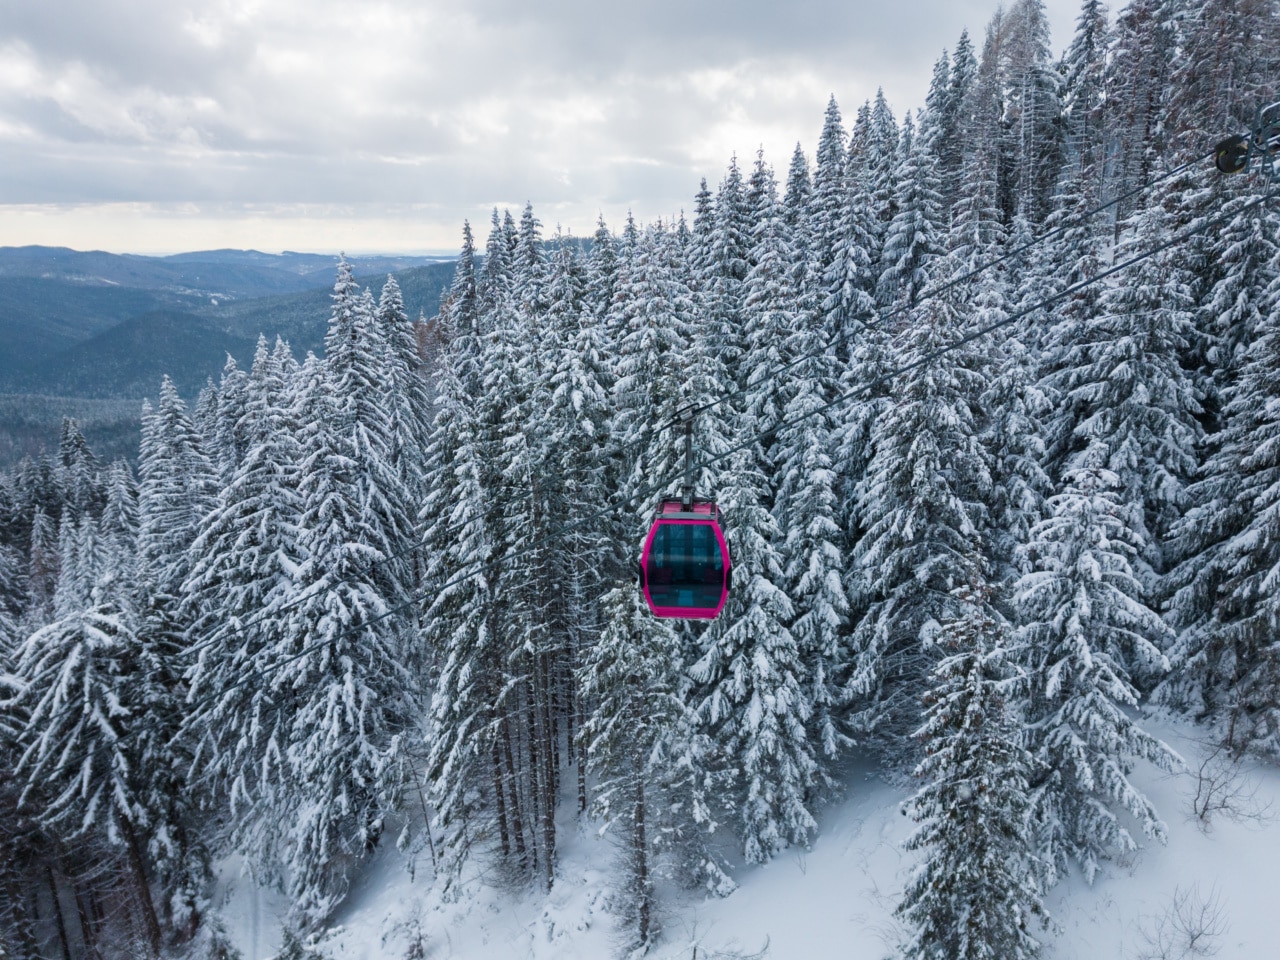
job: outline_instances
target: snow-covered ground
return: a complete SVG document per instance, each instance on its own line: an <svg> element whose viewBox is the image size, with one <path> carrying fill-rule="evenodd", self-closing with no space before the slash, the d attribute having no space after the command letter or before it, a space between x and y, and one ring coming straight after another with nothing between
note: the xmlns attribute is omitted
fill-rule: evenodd
<svg viewBox="0 0 1280 960"><path fill-rule="evenodd" d="M1280 952L1280 770L1249 767L1235 802L1243 816L1218 815L1207 830L1191 813L1197 783L1192 772L1169 777L1149 767L1137 770L1135 781L1157 805L1170 829L1167 847L1148 841L1132 859L1107 865L1091 887L1075 876L1054 889L1048 903L1061 932L1047 935L1046 960L1176 960L1217 955L1227 960L1273 960ZM659 960L751 956L768 947L766 956L780 960L881 960L891 955L902 930L892 911L915 857L900 850L913 825L899 810L906 794L861 768L850 770L844 800L827 808L812 851L787 853L765 866L738 870L739 889L724 900L689 899L664 889L663 942L649 955ZM620 936L608 906L612 846L592 826L563 823L560 877L550 894L511 893L474 877L459 900L442 902L428 862L419 862L413 879L395 849L384 850L360 879L317 950L338 960L384 960L409 956L415 938L431 960L605 960L619 954ZM237 876L222 885L223 919L244 960L268 960L279 946L283 899ZM1176 748L1194 771L1206 754L1191 727L1152 724L1148 727ZM1208 925L1198 944L1203 953L1184 953L1185 926Z"/></svg>

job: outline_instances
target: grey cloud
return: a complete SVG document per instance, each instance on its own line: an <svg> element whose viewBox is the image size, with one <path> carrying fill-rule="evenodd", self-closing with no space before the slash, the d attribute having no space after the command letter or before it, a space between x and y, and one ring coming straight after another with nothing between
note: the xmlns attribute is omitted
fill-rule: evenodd
<svg viewBox="0 0 1280 960"><path fill-rule="evenodd" d="M222 0L61 0L57 4L0 0L0 49L32 66L0 75L0 203L133 202L223 204L343 204L381 209L407 204L449 218L494 200L562 212L631 205L667 216L689 206L700 174L716 183L733 149L746 163L764 141L776 166L784 167L797 138L812 152L828 92L836 93L848 116L883 83L899 116L922 100L932 62L966 24L977 41L996 0L855 3L820 0L678 3L672 0L610 5L582 0L477 0L467 5L390 0L373 6L333 0L273 0L253 6ZM1056 24L1073 16L1077 0L1052 0Z"/></svg>

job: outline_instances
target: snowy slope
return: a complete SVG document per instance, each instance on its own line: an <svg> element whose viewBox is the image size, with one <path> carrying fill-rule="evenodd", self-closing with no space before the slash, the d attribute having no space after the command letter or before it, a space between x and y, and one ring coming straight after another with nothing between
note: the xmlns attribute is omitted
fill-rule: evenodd
<svg viewBox="0 0 1280 960"><path fill-rule="evenodd" d="M1257 789L1249 809L1271 808L1272 816L1242 820L1217 817L1208 830L1190 813L1196 784L1190 773L1172 777L1143 767L1134 780L1156 802L1169 827L1169 846L1148 843L1132 861L1108 864L1090 888L1074 876L1058 886L1047 900L1061 933L1047 936L1046 960L1140 960L1164 935L1167 960L1204 954L1184 954L1173 941L1180 924L1169 916L1176 894L1184 901L1183 915L1202 902L1216 905L1218 936L1200 940L1223 959L1268 960L1280 955L1280 770L1249 768L1247 786ZM649 955L664 960L697 958L754 956L767 944L767 957L813 960L879 960L891 956L902 930L892 912L914 858L899 847L913 826L899 811L906 793L857 768L849 773L846 799L826 810L812 851L787 853L768 865L738 870L739 890L723 900L681 897L677 891L665 890L664 943ZM618 955L620 938L607 904L612 851L609 839L565 820L560 879L549 895L504 891L473 876L462 899L444 904L432 881L430 862L420 862L412 879L401 854L386 849L360 880L317 949L335 960L378 960L411 956L411 943L420 937L427 958L467 960L599 960ZM245 960L267 960L278 947L284 901L237 877L224 891L223 919ZM1153 724L1149 727L1178 750L1194 770L1205 753L1191 727Z"/></svg>

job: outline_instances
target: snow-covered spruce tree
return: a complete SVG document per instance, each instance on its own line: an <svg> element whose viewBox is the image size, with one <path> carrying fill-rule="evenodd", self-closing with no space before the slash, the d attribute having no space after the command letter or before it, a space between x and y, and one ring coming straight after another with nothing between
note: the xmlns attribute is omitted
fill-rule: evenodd
<svg viewBox="0 0 1280 960"><path fill-rule="evenodd" d="M1225 135L1249 128L1257 106L1275 102L1280 84L1276 72L1280 42L1280 21L1270 0L1207 0L1161 13L1174 22L1177 33L1177 47L1167 85L1169 92L1165 125L1176 134L1179 152L1193 157Z"/></svg>
<svg viewBox="0 0 1280 960"><path fill-rule="evenodd" d="M42 805L40 800L28 803L25 810L19 804L23 784L17 776L7 776L0 784L0 859L6 866L0 881L0 955L32 958L40 954L38 935L39 914L36 891L41 889L40 880L47 880L52 841L43 831L34 815ZM17 642L16 626L5 611L0 610L0 762L8 772L15 770L20 754L20 734L26 719L16 695L21 690L13 674ZM69 953L69 946L63 938L64 953Z"/></svg>
<svg viewBox="0 0 1280 960"><path fill-rule="evenodd" d="M238 365L234 358L228 354L212 408L212 432L207 435L208 445L207 452L224 483L232 474L247 450L246 424L245 417L246 411L248 376Z"/></svg>
<svg viewBox="0 0 1280 960"><path fill-rule="evenodd" d="M197 756L199 777L230 810L233 840L260 862L268 862L279 831L271 812L287 806L288 779L281 769L290 739L287 720L267 685L244 681L262 670L287 642L285 605L297 599L296 574L302 561L299 425L295 403L276 358L268 354L265 339L260 339L246 390L246 454L206 517L192 546L193 566L183 587L199 639L187 675L194 707L185 720L186 735Z"/></svg>
<svg viewBox="0 0 1280 960"><path fill-rule="evenodd" d="M54 597L58 579L59 554L56 524L40 507L36 507L31 522L27 585L27 601L25 607L24 623L32 630L37 629L50 621L53 616Z"/></svg>
<svg viewBox="0 0 1280 960"><path fill-rule="evenodd" d="M811 233L809 224L813 202L813 183L809 167L808 159L801 144L797 141L789 166L782 203L786 223L793 236L798 238L803 237L806 251L809 245Z"/></svg>
<svg viewBox="0 0 1280 960"><path fill-rule="evenodd" d="M1026 680L1011 662L1009 627L992 607L992 590L980 581L953 590L959 605L953 617L940 626L937 642L945 656L935 667L927 694L925 722L915 734L925 752L914 773L926 783L904 808L920 826L904 845L925 855L908 882L898 911L915 929L903 955L914 960L1025 960L1037 955L1041 946L1032 933L1035 918L1046 921L1036 860L1025 832L1030 806L1028 788L1035 762L1022 744L1017 707Z"/></svg>
<svg viewBox="0 0 1280 960"><path fill-rule="evenodd" d="M824 337L819 315L813 309L796 317L785 353L790 357L808 357L788 372L794 386L785 408L774 454L778 471L774 513L782 528L786 592L794 605L795 617L790 626L804 665L803 689L813 708L810 720L811 740L828 759L834 759L849 742L839 725L844 701L843 688L849 664L846 626L850 607L843 583L845 538L841 526L833 457L835 424L832 411L824 408L837 391L836 359L823 349Z"/></svg>
<svg viewBox="0 0 1280 960"><path fill-rule="evenodd" d="M91 594L101 571L102 559L99 549L96 522L86 514L77 522L68 510L59 529L59 574L57 587L54 594L53 612L55 617L61 618L76 610L81 610L89 605Z"/></svg>
<svg viewBox="0 0 1280 960"><path fill-rule="evenodd" d="M899 127L884 95L879 88L868 115L863 152L869 181L875 217L878 227L875 237L877 250L885 243L887 230L897 213L898 171L904 156L901 148ZM854 137L859 133L856 123Z"/></svg>
<svg viewBox="0 0 1280 960"><path fill-rule="evenodd" d="M742 177L735 158L715 197L713 220L710 233L702 242L706 250L697 260L701 273L693 279L699 293L701 310L706 313L705 330L719 342L720 362L730 385L740 386L742 372L739 366L746 349L742 312L746 277L749 271L752 224Z"/></svg>
<svg viewBox="0 0 1280 960"><path fill-rule="evenodd" d="M591 324L601 328L601 334L608 341L606 320L614 297L614 288L618 278L619 264L619 253L617 241L609 231L601 216L597 222L597 229L593 234L585 268L584 285L585 310L591 319ZM699 210L709 209L710 195L703 180L699 200Z"/></svg>
<svg viewBox="0 0 1280 960"><path fill-rule="evenodd" d="M425 771L438 826L444 829L441 870L449 883L455 880L468 854L482 790L491 792L503 856L527 870L526 821L514 790L515 774L510 725L501 719L499 702L503 669L494 590L500 569L487 566L498 552L497 538L495 440L478 414L483 388L478 379L479 343L461 331L443 350L437 372L437 412L427 453L427 476L432 479L422 510L426 586L433 599L424 616L424 633L438 660L427 732L428 757Z"/></svg>
<svg viewBox="0 0 1280 960"><path fill-rule="evenodd" d="M828 102L817 147L808 228L815 275L824 278L835 262L840 244L842 211L847 201L846 165L847 161L845 141L846 137L838 105L833 95Z"/></svg>
<svg viewBox="0 0 1280 960"><path fill-rule="evenodd" d="M553 257L547 284L550 373L546 377L550 395L543 413L549 428L549 455L543 463L554 472L561 510L556 522L568 531L554 542L552 575L562 594L566 670L573 672L601 629L599 604L609 568L617 562L610 544L627 535L624 525L615 523L610 531L603 531L596 515L617 485L616 463L604 454L610 438L610 400L612 381L603 329L590 314L586 303L583 272L570 244L562 244ZM585 812L587 801L585 752L573 742L575 728L582 723L582 702L576 682L569 675L569 689L565 692L566 740L576 759L579 812Z"/></svg>
<svg viewBox="0 0 1280 960"><path fill-rule="evenodd" d="M856 342L872 319L876 306L874 296L877 273L874 265L879 257L879 223L876 219L870 171L865 154L850 148L841 182L844 188L831 214L833 222L824 228L831 249L821 257L810 255L809 274L815 286L828 337L835 341L835 356L845 359L851 357L857 348Z"/></svg>
<svg viewBox="0 0 1280 960"><path fill-rule="evenodd" d="M65 504L63 513L77 521L84 516L96 517L101 511L104 499L100 462L88 445L75 418L64 417L62 421L58 461L61 488L64 492Z"/></svg>
<svg viewBox="0 0 1280 960"><path fill-rule="evenodd" d="M1065 155L1068 163L1097 170L1101 152L1106 148L1106 128L1104 118L1106 99L1106 61L1110 38L1106 8L1100 0L1082 0L1073 39L1063 58L1062 105L1065 130Z"/></svg>
<svg viewBox="0 0 1280 960"><path fill-rule="evenodd" d="M528 762L516 787L529 800L538 877L547 890L554 883L557 842L555 811L559 803L563 727L558 705L571 700L573 639L581 636L590 611L570 604L574 580L588 575L555 535L559 519L583 508L567 503L561 451L568 438L562 433L563 419L546 416L554 403L552 377L561 357L558 347L566 335L564 313L576 314L572 254L566 253L558 317L551 317L543 306L534 313L515 311L500 319L484 392L490 397L499 452L496 465L509 486L500 500L505 549L521 558L518 577L507 570L501 600L508 694L503 698L507 716L527 748Z"/></svg>
<svg viewBox="0 0 1280 960"><path fill-rule="evenodd" d="M1280 553L1277 549L1277 481L1280 477L1277 350L1280 345L1280 310L1270 308L1244 358L1239 380L1228 393L1224 427L1213 439L1211 454L1191 492L1194 505L1179 525L1183 541L1198 547L1173 576L1182 585L1174 599L1174 614L1183 631L1173 652L1176 671L1158 693L1160 699L1192 711L1215 726L1233 751L1253 749L1280 756L1280 660L1271 629L1276 617L1274 580ZM1280 296L1280 281L1275 281L1271 293Z"/></svg>
<svg viewBox="0 0 1280 960"><path fill-rule="evenodd" d="M942 252L942 245L939 233L943 220L935 161L924 138L915 138L910 116L904 123L902 146L905 155L898 177L894 200L895 215L888 225L881 255L881 272L877 283L876 297L883 308L912 308L929 283L928 264Z"/></svg>
<svg viewBox="0 0 1280 960"><path fill-rule="evenodd" d="M696 686L691 694L698 721L722 753L723 767L733 775L728 807L735 813L746 859L751 862L765 862L788 844L806 845L817 826L808 807L808 793L817 780L818 764L807 730L812 706L803 687L800 649L787 625L794 615L794 607L784 591L785 577L779 545L782 531L764 504L766 485L751 450L742 450L733 456L723 476L718 496L726 517L726 537L734 569L734 588L722 613L698 639L701 655L689 669Z"/></svg>
<svg viewBox="0 0 1280 960"><path fill-rule="evenodd" d="M544 286L546 281L547 263L543 248L540 221L535 217L531 203L526 203L520 219L512 267L515 284L513 291L514 305L526 316L533 316L546 309Z"/></svg>
<svg viewBox="0 0 1280 960"><path fill-rule="evenodd" d="M1118 491L1120 480L1107 466L1108 452L1095 444L1077 456L1065 474L1063 488L1048 501L1049 516L1034 527L1026 549L1032 570L1018 581L1014 601L1021 623L1019 634L1031 687L1026 708L1029 746L1042 771L1032 780L1032 796L1039 849L1055 876L1065 875L1074 859L1090 883L1105 855L1132 851L1137 845L1111 806L1118 805L1138 820L1147 835L1163 841L1167 832L1153 805L1128 779L1133 758L1145 759L1165 770L1176 770L1182 762L1169 747L1143 730L1126 711L1139 702L1127 665L1137 665L1148 675L1168 666L1160 650L1170 631L1158 615L1143 603L1144 592L1132 569L1142 545L1136 533L1127 526Z"/></svg>
<svg viewBox="0 0 1280 960"><path fill-rule="evenodd" d="M147 778L159 758L145 755L134 725L145 718L146 673L155 666L144 659L135 636L131 614L104 591L97 591L85 610L76 610L31 635L18 651L15 670L25 725L19 736L21 754L13 771L24 785L20 805L38 794L44 806L37 816L47 829L68 838L85 837L103 839L124 852L131 892L141 912L147 943L152 955L160 948L161 930L150 888L146 848L148 832L157 826L155 815L146 802Z"/></svg>
<svg viewBox="0 0 1280 960"><path fill-rule="evenodd" d="M1199 303L1194 330L1193 357L1186 362L1198 368L1203 386L1206 430L1196 480L1188 489L1189 508L1172 531L1169 559L1178 563L1168 579L1175 625L1181 630L1178 676L1172 677L1160 695L1194 708L1202 695L1194 689L1209 678L1199 675L1203 665L1191 666L1211 631L1222 582L1229 574L1221 550L1247 526L1253 505L1240 499L1241 458L1252 448L1245 446L1273 389L1257 376L1257 344L1268 339L1275 295L1271 288L1280 274L1280 220L1265 208L1229 215L1249 201L1218 180L1198 189L1189 175L1170 183L1166 191L1181 220L1191 221L1198 210L1216 202L1230 219L1213 237L1173 248L1173 259ZM1204 695L1215 701L1224 693L1221 676Z"/></svg>
<svg viewBox="0 0 1280 960"><path fill-rule="evenodd" d="M1044 501L1053 488L1041 465L1044 452L1042 420L1051 412L1049 402L1035 381L1035 360L1025 346L1020 327L993 338L994 372L978 404L986 414L981 435L989 460L992 479L988 535L991 543L993 580L998 584L1026 572L1019 547L1026 543L1032 527L1043 517Z"/></svg>
<svg viewBox="0 0 1280 960"><path fill-rule="evenodd" d="M766 481L764 505L772 510L776 495L777 462L776 458L777 432L791 394L794 371L779 372L791 359L786 350L793 345L789 335L803 322L796 309L800 292L793 283L793 269L797 256L776 195L772 175L760 160L753 182L759 180L758 214L753 229L749 258L752 265L745 281L742 311L746 347L740 363L740 384L746 393L741 404L755 433L764 435L757 452L759 466Z"/></svg>
<svg viewBox="0 0 1280 960"><path fill-rule="evenodd" d="M139 467L139 557L143 567L142 577L149 585L153 596L175 597L189 570L188 547L195 538L201 518L213 505L218 487L214 469L205 453L204 444L171 380L166 376L162 381L159 401L154 411L144 404Z"/></svg>
<svg viewBox="0 0 1280 960"><path fill-rule="evenodd" d="M430 402L413 324L405 311L402 293L394 277L389 275L378 300L377 321L387 351L386 368L391 378L384 386L392 416L389 430L391 443L390 457L404 490L416 503L422 487L420 452L425 448Z"/></svg>
<svg viewBox="0 0 1280 960"><path fill-rule="evenodd" d="M694 316L694 303L688 283L679 273L679 260L672 256L671 240L666 231L657 226L647 231L639 243L626 285L615 293L615 310L619 313L622 327L617 341L614 390L615 436L619 442L636 450L627 466L627 482L635 491L670 476L673 492L677 486L679 451L669 436L654 432L653 421L671 417L685 397L687 386L685 362L689 326ZM740 284L724 264L724 272L716 275L733 289L733 297L723 301L726 306L739 295ZM723 330L722 321L713 314L703 319L703 329ZM646 512L657 506L657 493L639 508ZM725 372L727 384L737 384L731 373ZM728 364L731 355L722 352L721 364ZM742 359L740 354L731 358L735 365ZM733 313L734 323L740 323L740 314ZM742 343L741 330L734 339Z"/></svg>
<svg viewBox="0 0 1280 960"><path fill-rule="evenodd" d="M1252 344L1262 336L1267 314L1274 307L1275 295L1270 288L1280 275L1280 217L1270 205L1252 206L1257 194L1246 184L1234 189L1216 182L1208 189L1195 190L1184 183L1178 184L1190 195L1184 199L1175 194L1168 201L1192 208L1177 211L1185 221L1200 211L1229 218L1222 228L1191 252L1202 254L1199 262L1185 254L1177 260L1191 276L1186 281L1196 295L1196 279L1212 281L1201 298L1197 325L1208 341L1207 360L1214 385L1229 397L1212 398L1227 402Z"/></svg>
<svg viewBox="0 0 1280 960"><path fill-rule="evenodd" d="M1113 145L1115 158L1110 180L1114 194L1123 194L1150 180L1166 153L1167 139L1173 131L1164 121L1176 46L1173 22L1179 11L1176 5L1160 0L1131 0L1117 14L1107 60L1104 114L1107 140ZM1133 202L1114 211L1119 223L1133 210Z"/></svg>
<svg viewBox="0 0 1280 960"><path fill-rule="evenodd" d="M480 314L491 315L499 301L513 294L513 259L514 225L508 211L505 224L500 220L496 206L492 211L490 232L486 242L482 281L480 285Z"/></svg>
<svg viewBox="0 0 1280 960"><path fill-rule="evenodd" d="M957 200L960 188L960 169L971 132L968 128L969 116L969 102L978 69L978 64L968 32L964 29L957 41L950 59L947 91L933 120L935 135L932 148L938 163L938 172L944 205L950 208Z"/></svg>
<svg viewBox="0 0 1280 960"><path fill-rule="evenodd" d="M107 471L107 499L99 524L98 532L101 542L103 575L125 585L136 585L136 556L139 521L136 482L127 462L117 459Z"/></svg>
<svg viewBox="0 0 1280 960"><path fill-rule="evenodd" d="M1033 248L1017 297L1019 309L1026 310L1048 297L1079 284L1081 288L1070 296L1056 302L1049 317L1037 311L1028 316L1038 326L1047 328L1037 344L1026 343L1027 347L1040 350L1039 384L1057 411L1046 423L1046 472L1056 484L1070 456L1081 448L1075 428L1087 414L1078 407L1088 396L1071 393L1080 383L1089 326L1101 312L1102 285L1087 283L1101 271L1104 256L1101 225L1085 215L1095 207L1098 199L1095 170L1087 169L1066 180L1055 199L1055 205L1043 229L1062 232Z"/></svg>
<svg viewBox="0 0 1280 960"><path fill-rule="evenodd" d="M399 789L399 734L403 731L410 681L406 646L392 609L406 593L409 582L405 549L411 535L407 494L391 461L385 344L378 327L371 295L358 293L345 261L339 267L323 365L311 359L303 370L299 406L302 438L300 552L304 559L296 574L299 602L288 612L283 640L265 660L263 685L283 712L290 742L284 760L291 790L285 863L296 912L305 923L325 918L346 890L348 866L379 842L383 813Z"/></svg>
<svg viewBox="0 0 1280 960"><path fill-rule="evenodd" d="M604 630L586 653L577 675L583 702L592 705L577 736L587 757L587 769L596 778L590 812L608 828L619 831L618 846L625 873L619 897L622 919L631 928L632 948L645 947L660 933L654 914L656 877L660 875L657 857L672 840L669 818L692 771L682 760L680 747L689 730L689 719L683 696L684 652L680 638L669 623L651 617L639 592L629 585L612 588L601 602Z"/></svg>
<svg viewBox="0 0 1280 960"><path fill-rule="evenodd" d="M1051 61L1049 28L1043 0L1017 0L1010 7L1006 22L1008 30L1001 43L1001 54L1006 66L1008 87L1007 124L1014 151L1012 175L1013 205L1007 213L1019 212L1034 224L1043 222L1049 211L1061 161L1060 121L1061 117L1060 75Z"/></svg>
<svg viewBox="0 0 1280 960"><path fill-rule="evenodd" d="M870 429L871 457L851 496L857 538L850 555L849 593L858 620L854 635L855 663L849 691L861 698L862 725L867 728L886 722L889 736L906 736L914 726L920 688L934 660L930 631L946 610L949 589L970 577L969 560L985 519L982 505L990 484L989 469L978 440L973 406L984 385L973 346L925 361L925 357L959 337L961 320L954 295L934 297L914 305L935 276L947 276L957 267L941 254L940 215L934 159L919 138L903 138L908 157L897 191L897 209L884 247L879 299L904 315L896 321L892 363L912 367L889 384L890 400Z"/></svg>
<svg viewBox="0 0 1280 960"><path fill-rule="evenodd" d="M854 631L855 665L849 691L860 699L860 723L866 730L879 726L888 737L905 737L914 727L921 688L938 656L934 639L937 624L952 614L951 590L972 577L976 544L986 523L985 506L990 486L989 465L979 440L973 405L985 385L973 357L958 349L902 373L892 385L892 402L872 430L873 456L855 493L858 513L865 532L853 549L849 589L856 608L865 610ZM910 365L955 339L959 319L947 298L926 300L900 332L894 355L901 365Z"/></svg>
<svg viewBox="0 0 1280 960"><path fill-rule="evenodd" d="M1168 251L1139 263L1103 295L1099 314L1086 320L1076 343L1067 348L1067 365L1071 367L1065 401L1075 413L1074 446L1100 444L1107 452L1109 469L1119 478L1119 499L1133 510L1126 523L1146 540L1142 561L1159 575L1167 571L1165 544L1172 526L1186 508L1185 487L1195 472L1197 445L1201 434L1199 389L1182 364L1192 331L1192 306L1185 275ZM1116 256L1125 260L1169 235L1169 217L1157 200L1136 213Z"/></svg>

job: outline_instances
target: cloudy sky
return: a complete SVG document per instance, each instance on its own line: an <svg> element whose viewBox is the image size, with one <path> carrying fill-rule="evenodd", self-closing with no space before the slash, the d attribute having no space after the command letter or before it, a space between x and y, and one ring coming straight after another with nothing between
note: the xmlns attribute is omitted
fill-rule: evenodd
<svg viewBox="0 0 1280 960"><path fill-rule="evenodd" d="M751 161L758 147L783 171L798 140L811 156L828 95L834 93L847 117L881 85L898 116L922 103L933 61L967 27L978 45L995 0L587 0L0 0L0 245L48 244L123 252L164 252L221 247L367 252L455 250L464 217L485 234L490 209L532 203L546 228L589 234L599 213L617 229L629 208L644 222L689 208L700 177L717 184L731 154ZM1046 0L1056 53L1068 43L1079 0Z"/></svg>

